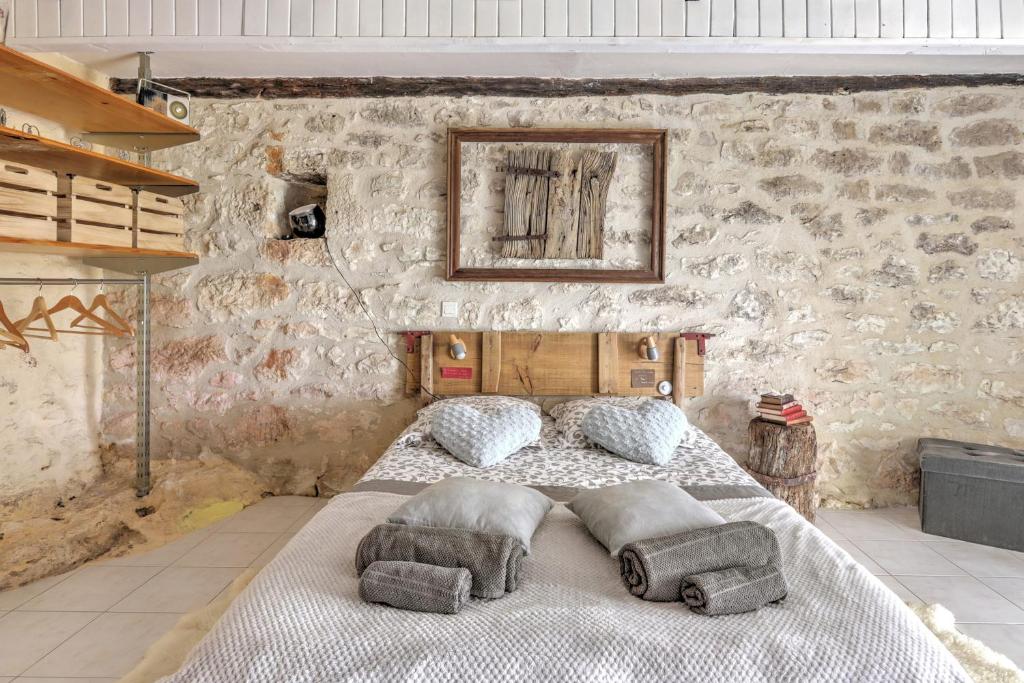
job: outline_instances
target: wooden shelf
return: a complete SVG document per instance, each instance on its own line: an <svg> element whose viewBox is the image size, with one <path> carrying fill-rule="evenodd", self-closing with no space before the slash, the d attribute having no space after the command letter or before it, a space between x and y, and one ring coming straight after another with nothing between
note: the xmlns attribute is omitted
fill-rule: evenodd
<svg viewBox="0 0 1024 683"><path fill-rule="evenodd" d="M119 96L108 90L4 46L0 46L0 105L5 105L58 123L75 132L115 134L133 134L125 137L112 136L102 143L127 149L156 149L199 140L199 134L194 128Z"/></svg>
<svg viewBox="0 0 1024 683"><path fill-rule="evenodd" d="M78 243L16 238L0 236L0 252L44 254L84 259L88 264L124 272L144 272L156 273L190 266L198 263L198 256L194 253L131 248Z"/></svg>
<svg viewBox="0 0 1024 683"><path fill-rule="evenodd" d="M198 192L199 186L195 181L151 168L5 127L0 127L0 158L64 174L82 175L91 178L129 187L138 188L166 196L178 197Z"/></svg>
<svg viewBox="0 0 1024 683"><path fill-rule="evenodd" d="M0 44L0 104L61 124L69 132L106 146L142 152L174 146L200 139L194 128L119 96L108 90ZM0 159L48 170L58 174L80 176L172 197L179 197L197 192L199 188L195 181L141 165L10 128L0 127ZM157 273L198 264L198 256L192 253L0 236L0 252L47 254L81 259L88 265L129 273L142 272Z"/></svg>

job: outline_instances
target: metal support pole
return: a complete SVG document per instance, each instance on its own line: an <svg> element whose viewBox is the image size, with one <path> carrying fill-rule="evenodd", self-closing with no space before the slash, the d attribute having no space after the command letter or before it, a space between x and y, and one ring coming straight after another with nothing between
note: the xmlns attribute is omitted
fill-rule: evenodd
<svg viewBox="0 0 1024 683"><path fill-rule="evenodd" d="M138 52L139 61L137 75L137 102L140 104L145 104L142 100L141 93L144 81L150 81L152 78L152 74L150 58L150 52ZM151 152L145 151L139 155L141 163L146 166L151 166Z"/></svg>
<svg viewBox="0 0 1024 683"><path fill-rule="evenodd" d="M149 494L151 486L150 475L150 409L150 295L151 277L148 273L140 273L142 283L138 294L136 339L137 347L136 355L137 385L136 482L136 495L141 498Z"/></svg>

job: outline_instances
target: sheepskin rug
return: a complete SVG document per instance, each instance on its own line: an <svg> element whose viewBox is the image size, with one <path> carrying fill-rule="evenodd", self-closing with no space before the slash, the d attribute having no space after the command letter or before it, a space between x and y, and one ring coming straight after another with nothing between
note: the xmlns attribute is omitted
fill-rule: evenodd
<svg viewBox="0 0 1024 683"><path fill-rule="evenodd" d="M184 663L189 653L212 628L234 600L258 573L258 569L251 568L236 578L227 591L221 596L207 605L184 615L173 628L148 648L143 658L134 669L121 679L120 683L151 683L178 670Z"/></svg>
<svg viewBox="0 0 1024 683"><path fill-rule="evenodd" d="M996 652L978 640L959 632L955 626L955 617L948 609L939 604L927 605L914 605L907 603L911 609L954 656L976 683L1024 683L1024 673L1006 656Z"/></svg>

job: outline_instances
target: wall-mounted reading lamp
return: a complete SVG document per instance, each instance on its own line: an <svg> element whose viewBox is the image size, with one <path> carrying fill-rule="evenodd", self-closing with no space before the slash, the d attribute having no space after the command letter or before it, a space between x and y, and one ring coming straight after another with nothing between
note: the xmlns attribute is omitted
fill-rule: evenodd
<svg viewBox="0 0 1024 683"><path fill-rule="evenodd" d="M655 361L659 360L660 355L656 345L656 337L652 335L644 338L639 343L638 348L638 352L641 359L651 361Z"/></svg>
<svg viewBox="0 0 1024 683"><path fill-rule="evenodd" d="M467 348L463 340L452 333L449 338L449 355L456 360L464 360L467 356Z"/></svg>

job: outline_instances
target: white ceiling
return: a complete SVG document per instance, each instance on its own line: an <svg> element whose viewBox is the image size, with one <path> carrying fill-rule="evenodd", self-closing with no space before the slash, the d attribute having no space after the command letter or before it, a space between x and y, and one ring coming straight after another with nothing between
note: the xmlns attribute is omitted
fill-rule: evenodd
<svg viewBox="0 0 1024 683"><path fill-rule="evenodd" d="M366 38L344 39L246 37L205 39L199 37L172 36L139 38L32 38L13 41L13 46L27 51L56 51L115 77L132 78L137 74L136 51L151 51L155 77L240 77L459 76L599 78L659 78L764 76L1024 73L1024 41L890 40L689 38L685 40L645 39L506 39Z"/></svg>

